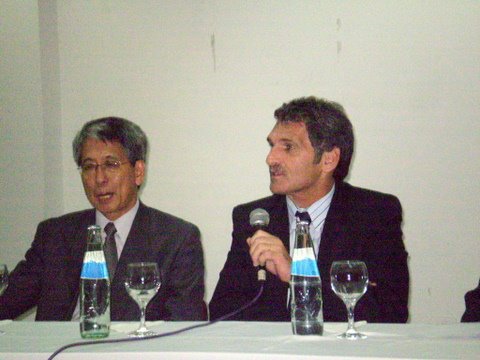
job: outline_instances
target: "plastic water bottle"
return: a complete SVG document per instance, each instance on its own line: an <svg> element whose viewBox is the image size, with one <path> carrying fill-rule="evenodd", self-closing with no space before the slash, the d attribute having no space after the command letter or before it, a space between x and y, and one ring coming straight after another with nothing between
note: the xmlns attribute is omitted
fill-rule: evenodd
<svg viewBox="0 0 480 360"><path fill-rule="evenodd" d="M110 282L102 242L101 229L98 225L88 227L87 249L84 258L81 275L80 308L80 330L82 338L101 338L109 336L110 324Z"/></svg>
<svg viewBox="0 0 480 360"><path fill-rule="evenodd" d="M321 280L317 265L315 253L309 231L309 222L297 218L295 237L295 246L293 252L290 287L291 297L291 320L293 333L299 335L323 335L323 313L322 309L323 305Z"/></svg>

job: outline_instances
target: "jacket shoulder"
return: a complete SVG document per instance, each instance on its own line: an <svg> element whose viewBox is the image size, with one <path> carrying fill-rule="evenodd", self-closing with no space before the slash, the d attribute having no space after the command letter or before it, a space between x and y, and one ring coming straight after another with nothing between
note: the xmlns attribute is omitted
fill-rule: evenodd
<svg viewBox="0 0 480 360"><path fill-rule="evenodd" d="M142 215L147 217L153 224L161 225L163 227L171 227L195 229L198 232L198 227L194 224L186 220L179 217L163 211L141 204L141 208L139 210L142 214Z"/></svg>
<svg viewBox="0 0 480 360"><path fill-rule="evenodd" d="M93 221L95 221L94 215L95 213L95 209L86 209L88 210L83 210L69 213L43 220L39 223L39 227L60 225L77 224L81 220L86 220L93 216Z"/></svg>
<svg viewBox="0 0 480 360"><path fill-rule="evenodd" d="M277 205L286 197L283 195L271 195L260 199L255 200L242 204L237 205L233 209L233 211L249 211L258 208L267 208L264 210L267 210L272 207Z"/></svg>
<svg viewBox="0 0 480 360"><path fill-rule="evenodd" d="M249 203L240 204L234 207L233 212L234 216L247 213L248 215L253 210L258 208L262 208L269 212L273 208L284 202L285 196L277 195L272 195L267 197L266 197L248 202Z"/></svg>
<svg viewBox="0 0 480 360"><path fill-rule="evenodd" d="M353 186L347 183L343 183L339 185L338 190L342 197L346 197L359 204L364 204L370 207L374 204L383 204L395 206L400 206L400 202L398 198L394 195L373 190L359 187Z"/></svg>

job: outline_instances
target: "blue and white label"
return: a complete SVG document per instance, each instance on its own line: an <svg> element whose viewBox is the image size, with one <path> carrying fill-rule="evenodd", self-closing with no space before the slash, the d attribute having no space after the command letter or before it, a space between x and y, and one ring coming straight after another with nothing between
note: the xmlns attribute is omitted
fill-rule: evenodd
<svg viewBox="0 0 480 360"><path fill-rule="evenodd" d="M312 277L320 276L318 269L317 264L314 253L313 248L296 248L293 252L293 256L291 268L291 275L303 276Z"/></svg>
<svg viewBox="0 0 480 360"><path fill-rule="evenodd" d="M85 256L81 274L81 279L108 279L109 277L107 268L105 258L103 251L90 251L85 254Z"/></svg>

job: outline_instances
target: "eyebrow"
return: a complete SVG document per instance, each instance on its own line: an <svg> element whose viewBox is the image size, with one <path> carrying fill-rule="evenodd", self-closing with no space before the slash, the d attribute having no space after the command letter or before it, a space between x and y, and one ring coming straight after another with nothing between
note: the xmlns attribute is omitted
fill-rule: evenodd
<svg viewBox="0 0 480 360"><path fill-rule="evenodd" d="M285 143L298 143L294 140L289 138L281 138L276 142ZM273 142L270 137L267 137L267 141L271 146L273 143Z"/></svg>
<svg viewBox="0 0 480 360"><path fill-rule="evenodd" d="M120 161L122 160L118 157L114 155L107 155L105 158L105 160L111 160ZM81 159L81 163L84 163L88 161L95 162L96 164L96 160L93 159L89 157L88 157L84 159Z"/></svg>

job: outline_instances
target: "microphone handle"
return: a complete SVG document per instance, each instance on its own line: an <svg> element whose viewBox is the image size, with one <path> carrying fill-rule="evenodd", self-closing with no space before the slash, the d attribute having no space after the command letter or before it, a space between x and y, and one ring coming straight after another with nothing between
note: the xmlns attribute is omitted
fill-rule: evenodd
<svg viewBox="0 0 480 360"><path fill-rule="evenodd" d="M257 268L257 279L259 282L263 282L266 281L267 271L265 265L258 265ZM265 228L265 226L261 225L256 225L254 226L255 232L259 230L264 230Z"/></svg>
<svg viewBox="0 0 480 360"><path fill-rule="evenodd" d="M258 269L257 274L257 280L261 282L264 281L266 281L267 272L265 267L264 265L260 265L256 268Z"/></svg>

